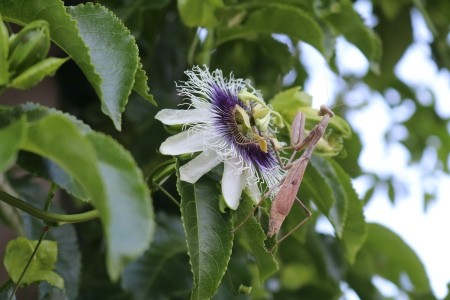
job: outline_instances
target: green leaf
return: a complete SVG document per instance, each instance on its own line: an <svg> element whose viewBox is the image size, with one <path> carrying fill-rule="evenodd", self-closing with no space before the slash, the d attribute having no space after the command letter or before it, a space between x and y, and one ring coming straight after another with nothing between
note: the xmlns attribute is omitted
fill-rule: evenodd
<svg viewBox="0 0 450 300"><path fill-rule="evenodd" d="M122 287L132 293L135 299L160 299L185 293L191 290L192 286L186 242L180 219L175 217L171 217L161 214L156 217L158 225L155 232L155 236L151 247L137 260L126 267L123 274L122 281Z"/></svg>
<svg viewBox="0 0 450 300"><path fill-rule="evenodd" d="M141 255L149 245L153 231L153 214L150 204L150 198L142 175L130 154L112 139L101 134L90 131L76 123L69 117L54 110L44 110L38 106L35 110L31 105L27 112L30 119L35 120L29 123L27 137L22 149L35 153L53 161L71 177L75 179L84 192L90 196L90 201L99 211L105 233L108 246L107 251L107 266L109 275L113 279L117 279L123 267L133 259Z"/></svg>
<svg viewBox="0 0 450 300"><path fill-rule="evenodd" d="M178 180L177 184L178 190L181 196L181 207L182 219L187 239L188 251L191 266L194 277L194 286L191 299L210 299L215 293L227 268L231 253L233 241L231 215L228 213L221 213L219 209L219 198L220 192L216 185L215 181L203 175L195 184L189 184Z"/></svg>
<svg viewBox="0 0 450 300"><path fill-rule="evenodd" d="M26 150L52 160L79 183L83 191L89 195L92 202L102 210L103 205L99 205L105 202L105 193L96 162L97 159L95 150L90 143L72 122L71 122L63 114L50 114L28 124L28 129L27 136L23 144L22 149ZM35 112L33 110L27 112L28 117Z"/></svg>
<svg viewBox="0 0 450 300"><path fill-rule="evenodd" d="M21 281L22 286L38 281L46 281L50 284L57 287L62 288L64 287L64 280L57 273L53 272L57 258L57 242L49 241L44 240L41 244ZM4 261L4 265L13 281L17 283L24 269L36 246L38 241L30 240L20 237L10 241L7 246Z"/></svg>
<svg viewBox="0 0 450 300"><path fill-rule="evenodd" d="M362 147L362 143L358 134L352 134L350 138L345 141L344 144L345 156L339 156L335 158L336 160L350 177L355 178L362 174L361 168L358 162L359 156L361 152Z"/></svg>
<svg viewBox="0 0 450 300"><path fill-rule="evenodd" d="M283 76L289 72L292 68L292 64L298 58L294 58L287 45L275 39L269 35L260 35L251 39L236 39L223 44L211 51L211 47L207 48L205 44L200 53L202 61L211 60L210 65L220 69L226 74L232 72L237 78L251 78L261 89L262 95L271 95L276 91L283 86ZM206 40L212 42L213 38L211 33ZM196 59L197 63L201 64L200 60Z"/></svg>
<svg viewBox="0 0 450 300"><path fill-rule="evenodd" d="M34 1L19 0L11 2L0 2L0 12L6 20L21 24L26 24L39 19L46 20L50 25L51 39L68 54L80 67L96 91L102 103L102 109L113 121L118 130L121 125L121 115L127 102L132 89L135 85L140 95L144 94L145 76L142 76L142 71L138 71L138 50L134 39L130 33L112 13L100 5L89 4L66 8L61 0L38 0ZM146 99L150 100L148 93Z"/></svg>
<svg viewBox="0 0 450 300"><path fill-rule="evenodd" d="M447 129L449 118L441 117L433 106L426 106L418 105L414 113L407 121L402 124L407 128L410 128L408 136L401 142L410 150L411 156L410 160L414 162L421 161L425 150L431 147L436 151L438 161L440 161L440 164L445 172L450 172L448 161L450 145L450 140L448 137L448 129ZM432 137L437 141L432 143L429 142L430 137Z"/></svg>
<svg viewBox="0 0 450 300"><path fill-rule="evenodd" d="M26 119L20 115L20 110L9 107L0 106L0 173L2 173L15 163L17 154L26 135ZM14 229L19 233L23 232L22 227L23 225L17 209L5 203L0 202L0 221Z"/></svg>
<svg viewBox="0 0 450 300"><path fill-rule="evenodd" d="M1 87L4 86L8 82L9 78L8 68L9 68L8 60L9 50L9 36L8 31L3 21L1 14L0 15L0 94L1 92Z"/></svg>
<svg viewBox="0 0 450 300"><path fill-rule="evenodd" d="M356 292L360 299L366 299L383 300L385 299L377 288L373 283L371 278L372 274L366 270L359 269L352 267L347 273L346 280L350 287ZM361 256L361 253L358 255ZM360 260L360 258L356 261Z"/></svg>
<svg viewBox="0 0 450 300"><path fill-rule="evenodd" d="M55 271L64 279L64 291L43 282L39 285L40 299L54 299L50 296L55 296L60 293L67 295L66 297L71 300L77 298L81 271L81 257L79 249L76 231L72 224L64 224L66 225L53 228L47 232L46 239L56 241L58 246L58 253ZM26 175L19 178L10 176L8 181L21 198L36 207L42 207L44 206L48 191L47 187L41 185L37 185L33 182L34 176ZM42 221L24 213L22 217L28 239L37 239L42 233ZM63 213L65 212L59 207L58 202L53 202L50 208L50 212Z"/></svg>
<svg viewBox="0 0 450 300"><path fill-rule="evenodd" d="M311 108L312 102L312 96L301 90L301 87L294 87L283 91L274 96L269 102L275 111L279 112L286 120L289 124L293 121L298 111L304 112L307 119L306 128L312 128L315 124L319 122L322 117L318 115L318 110ZM352 131L349 124L342 118L336 115L330 119L328 127L337 130L335 134L344 138L350 138L352 134Z"/></svg>
<svg viewBox="0 0 450 300"><path fill-rule="evenodd" d="M318 174L324 179L316 181L309 181L314 178L308 178L308 190L316 190L311 194L323 194L323 197L332 197L333 205L327 214L330 202L325 203L321 200L316 204L327 217L335 229L336 234L341 241L344 250L344 254L349 263L353 263L358 252L364 243L367 235L367 230L362 208L364 203L358 199L357 195L352 186L351 179L340 166L337 162L323 158L315 155L311 160L311 164L318 173L316 175L314 171L310 174L316 179ZM319 198L314 198L315 203Z"/></svg>
<svg viewBox="0 0 450 300"><path fill-rule="evenodd" d="M316 14L331 25L336 30L340 33L351 43L358 47L372 65L380 61L381 55L381 44L379 39L373 31L365 25L362 19L354 9L351 1L347 0L332 1L330 0L315 0L314 3Z"/></svg>
<svg viewBox="0 0 450 300"><path fill-rule="evenodd" d="M395 233L389 229L379 224L368 223L368 236L365 245L361 251L362 257L370 258L362 266L359 255L356 268L372 268L372 274L377 274L391 281L401 289L406 291L423 292L430 291L430 283L424 266L415 252Z"/></svg>
<svg viewBox="0 0 450 300"><path fill-rule="evenodd" d="M89 49L91 62L95 67L95 71L101 76L101 81L94 85L98 95L102 98L102 111L106 114L111 117L117 129L120 129L121 119L121 115L124 110L134 83L134 78L138 64L138 50L133 37L120 20L104 7L90 3L85 5L80 5L72 7L67 7L67 12L76 20L79 33L84 42ZM108 32L112 34L104 34Z"/></svg>
<svg viewBox="0 0 450 300"><path fill-rule="evenodd" d="M334 296L340 294L339 283L339 275L342 271L343 266L340 260L341 256L340 250L335 238L327 235L322 235L315 232L314 226L306 228L306 240L301 243L298 239L288 238L280 244L278 254L281 261L279 264L283 266L280 271L280 282L284 288L280 292L297 292L297 297L289 297L276 294L275 299L297 299L299 294L301 299L335 299L339 298Z"/></svg>
<svg viewBox="0 0 450 300"><path fill-rule="evenodd" d="M331 189L332 193L333 200L333 204L329 211L326 215L329 220L333 226L338 237L342 238L343 233L347 217L348 205L348 200L346 196L344 188L340 184L340 182L334 169L327 159L317 156L313 156L310 163L317 171L322 177L325 181L325 184ZM316 184L315 189L325 188L322 186L317 186Z"/></svg>
<svg viewBox="0 0 450 300"><path fill-rule="evenodd" d="M182 20L185 25L191 27L214 27L217 23L217 18L215 15L215 10L224 6L222 0L177 0L178 9Z"/></svg>
<svg viewBox="0 0 450 300"><path fill-rule="evenodd" d="M54 74L61 65L66 62L70 58L61 58L51 57L43 60L35 64L20 74L11 81L7 86L9 88L23 89L28 89L36 85L47 76L53 76Z"/></svg>
<svg viewBox="0 0 450 300"><path fill-rule="evenodd" d="M116 279L123 267L141 254L148 248L154 232L154 216L152 206L149 204L150 196L141 172L135 163L130 153L125 150L113 139L103 134L95 132L91 132L86 135L96 151L97 157L97 162L105 190L106 194L106 202L105 204L109 211L108 217L109 223L105 230L109 243L107 260L109 261L108 268L109 273Z"/></svg>
<svg viewBox="0 0 450 300"><path fill-rule="evenodd" d="M442 299L445 300L450 300L450 283L447 283L447 291L448 291L446 296L444 296L446 297Z"/></svg>
<svg viewBox="0 0 450 300"><path fill-rule="evenodd" d="M317 170L314 164L309 164L307 168L301 185L299 191L298 195L299 199L303 199L305 195L308 198L313 199L318 208L325 216L329 216L330 211L334 204L335 200L334 201L333 191L323 175Z"/></svg>
<svg viewBox="0 0 450 300"><path fill-rule="evenodd" d="M52 229L46 236L48 239L56 241L58 245L58 259L56 265L56 270L64 280L65 283L64 288L64 292L58 289L45 283L41 283L40 288L40 293L51 300L51 297L57 295L62 292L65 294L68 299L77 299L80 281L81 265L81 258L76 231L74 226L70 224L66 224L66 225Z"/></svg>
<svg viewBox="0 0 450 300"><path fill-rule="evenodd" d="M147 84L148 78L144 69L141 62L138 62L138 67L135 74L135 79L133 89L135 91L142 97L149 101L150 102L155 105L157 105L156 101L154 100L152 95L150 94L150 90Z"/></svg>
<svg viewBox="0 0 450 300"><path fill-rule="evenodd" d="M266 250L264 242L266 240L266 236L260 225L253 216L251 217L237 230L239 243L249 252L253 254L255 260L258 267L260 284L263 282L278 270L278 265L272 253L270 253ZM236 211L236 218L235 225L240 224L248 215L248 214L253 212L252 201L246 196L241 201L239 207Z"/></svg>
<svg viewBox="0 0 450 300"><path fill-rule="evenodd" d="M312 103L312 96L301 90L301 87L297 86L282 91L273 97L269 102L272 106L274 110L282 114L287 120L292 121L295 117L298 108L303 107L311 107Z"/></svg>
<svg viewBox="0 0 450 300"><path fill-rule="evenodd" d="M23 141L26 134L26 127L25 118L21 117L8 125L0 129L0 145L1 143L0 152L0 172L4 171L8 168L16 161L17 153Z"/></svg>
<svg viewBox="0 0 450 300"><path fill-rule="evenodd" d="M396 197L395 192L394 181L393 183L394 177L393 179L392 177L387 180L386 181L387 186L388 190L388 197L391 203L394 204L395 202Z"/></svg>
<svg viewBox="0 0 450 300"><path fill-rule="evenodd" d="M404 12L408 12L410 8L411 2L411 1L404 0L398 1L389 1L381 0L383 1L378 1L377 6L381 9L383 13L378 15L391 19L395 19L398 15Z"/></svg>
<svg viewBox="0 0 450 300"><path fill-rule="evenodd" d="M354 263L357 254L365 242L367 237L367 225L364 218L363 209L363 202L358 197L352 185L351 177L342 169L338 163L331 159L330 163L334 170L341 186L344 189L348 205L347 212L347 216L342 237L342 242L344 249L344 255L350 264Z"/></svg>
<svg viewBox="0 0 450 300"><path fill-rule="evenodd" d="M381 42L377 35L368 27L364 23L360 15L355 10L351 1L347 0L331 1L318 0L314 3L316 14L329 23L334 29L343 34L346 39L360 49L361 51L371 63L378 63L381 57Z"/></svg>
<svg viewBox="0 0 450 300"><path fill-rule="evenodd" d="M378 23L376 27L377 34L378 34L383 42L382 47L382 57L380 63L380 65L383 76L378 76L376 80L384 83L382 89L386 88L396 80L394 73L394 69L397 64L413 41L413 33L411 17L411 12L408 1L381 1L380 4L385 12L387 6L399 6L395 8L395 12L385 14L378 14ZM389 17L389 14L394 14L395 16ZM392 47L393 43L395 43L395 47ZM392 28L396 28L396 30L392 30ZM399 34L400 31L403 34Z"/></svg>
<svg viewBox="0 0 450 300"><path fill-rule="evenodd" d="M79 184L75 178L71 176L66 172L57 164L51 160L47 159L35 154L28 152L23 151L19 153L17 162L20 166L34 175L48 180L53 182L70 194L79 199L85 201L89 201L90 197L86 190Z"/></svg>
<svg viewBox="0 0 450 300"><path fill-rule="evenodd" d="M218 30L217 45L233 39L240 38L248 38L256 34L270 34L277 33L289 35L292 39L298 39L311 45L316 48L319 52L324 53L323 42L323 34L317 22L304 10L290 6L284 5L269 5L251 12L243 24L227 28L221 28Z"/></svg>

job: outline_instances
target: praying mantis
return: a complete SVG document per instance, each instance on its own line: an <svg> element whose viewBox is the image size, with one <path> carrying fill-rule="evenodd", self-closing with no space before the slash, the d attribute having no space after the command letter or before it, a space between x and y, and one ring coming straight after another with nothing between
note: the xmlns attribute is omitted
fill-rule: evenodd
<svg viewBox="0 0 450 300"><path fill-rule="evenodd" d="M272 237L278 234L283 223L292 208L294 201L299 202L307 217L277 241L278 244L292 233L303 225L312 215L309 209L297 198L297 193L301 183L307 166L314 150L317 144L324 134L330 119L335 115L327 106L321 105L318 115L323 117L319 123L315 126L307 136L303 139L303 133L305 125L305 116L303 112L298 112L292 124L290 138L291 147L294 151L286 164L282 162L277 150L275 150L280 166L288 172L278 185L274 186L265 193L255 208L256 209L264 199L275 190L277 191L271 207L269 218L269 228L267 236ZM235 228L235 230L239 227L253 214L254 210ZM305 150L298 159L294 160L297 153L303 150ZM274 142L270 140L274 149L276 149Z"/></svg>
<svg viewBox="0 0 450 300"><path fill-rule="evenodd" d="M284 179L280 182L278 191L273 201L270 212L268 237L272 237L278 233L284 220L289 213L295 200L300 204L302 208L306 213L307 217L276 242L279 243L300 227L311 217L311 213L296 195L302 181L305 171L316 145L324 134L330 119L335 115L330 109L323 105L319 109L319 115L324 117L321 120L304 139L302 139L303 131L305 124L305 115L301 112L297 113L291 129L291 145L294 151L289 160L286 164L282 165L282 168L288 170L287 174ZM297 160L293 161L296 153L303 149L305 149L302 155Z"/></svg>

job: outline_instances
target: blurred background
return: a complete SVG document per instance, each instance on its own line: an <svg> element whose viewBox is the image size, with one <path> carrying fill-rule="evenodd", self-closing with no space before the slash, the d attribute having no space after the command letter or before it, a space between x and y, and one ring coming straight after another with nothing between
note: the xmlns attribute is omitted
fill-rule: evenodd
<svg viewBox="0 0 450 300"><path fill-rule="evenodd" d="M375 189L372 175L364 174L354 179L354 184L359 194L363 197L369 193L371 200L365 208L366 220L383 224L397 232L417 253L422 260L429 274L433 288L439 298L445 297L450 281L450 270L446 267L449 263L450 244L447 239L442 238L446 228L450 228L450 220L447 215L450 210L450 177L447 172L449 164L448 155L450 151L448 143L450 139L450 75L447 68L440 68L434 59L431 43L435 40L419 10L413 9L410 13L412 29L412 42L406 49L394 68L395 76L414 90L420 104L432 108L436 114L421 118L414 126L425 127L440 119L444 120L442 128L438 128L425 139L426 146L419 161L413 163L410 151L403 142L407 139L411 129L400 124L413 117L417 109L410 99L402 99L402 95L394 89L389 89L383 94L372 91L368 85L359 84L342 96L347 105L356 107L367 101L363 107L348 112L347 119L358 133L362 142L362 151L358 161L364 173L373 173L386 181L377 185ZM341 77L329 69L324 59L308 45L303 45L302 62L308 67L309 77L305 84L305 91L314 96L315 107L328 103L345 89L346 83ZM341 75L365 76L369 70L369 63L359 50L344 39L339 39L337 45L337 64ZM377 18L373 14L373 7L371 1L356 1L355 7L369 26L377 25ZM380 286L389 294L395 295L395 288L379 277ZM319 226L324 232L332 232L331 226L324 221ZM442 130L442 140L434 134ZM399 37L406 34L399 30L395 30ZM442 161L439 157L438 149L442 152Z"/></svg>

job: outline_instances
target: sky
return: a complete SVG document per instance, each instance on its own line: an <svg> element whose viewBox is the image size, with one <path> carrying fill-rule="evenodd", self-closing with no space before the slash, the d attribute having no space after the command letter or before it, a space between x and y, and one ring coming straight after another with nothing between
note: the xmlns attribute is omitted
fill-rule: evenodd
<svg viewBox="0 0 450 300"><path fill-rule="evenodd" d="M450 228L450 219L447 215L450 211L449 191L446 187L450 186L450 176L441 174L427 181L423 176L427 164L432 165L436 158L432 151L428 153L422 164L408 165L408 151L399 143L386 144L384 135L399 118L408 118L415 110L406 102L394 111L388 106L381 95L373 93L364 87L357 87L345 100L354 105L361 103L361 99L370 99L369 105L346 116L347 120L351 123L362 139L363 150L360 156L359 163L363 170L380 174L394 174L406 182L410 191L398 198L395 205L391 204L385 191L376 192L373 199L365 208L366 221L379 223L385 225L404 239L417 254L424 264L429 276L434 293L439 298L443 298L447 293L447 285L450 281L450 257L450 243L442 240L443 229ZM395 69L396 74L407 83L416 87L420 92L430 87L436 95L436 107L439 114L444 117L450 117L450 73L439 71L431 58L431 51L428 45L432 38L419 11L412 12L414 39L415 43L409 48ZM315 108L323 104L331 106L330 101L337 92L341 79L331 72L321 56L308 45L302 45L302 60L311 75L304 90L313 96ZM351 74L362 76L368 71L368 62L359 50L341 38L337 45L337 63L342 74ZM437 200L424 213L422 196L425 189L432 187L437 190ZM370 15L370 1L361 0L356 3L356 8L370 27L374 21ZM367 176L354 180L354 187L362 196L369 186ZM386 296L395 295L396 291L388 283L378 278L375 284L378 284ZM403 135L401 128L397 128L398 138ZM376 122L367 122L367 120L376 120ZM428 101L425 96L423 101Z"/></svg>

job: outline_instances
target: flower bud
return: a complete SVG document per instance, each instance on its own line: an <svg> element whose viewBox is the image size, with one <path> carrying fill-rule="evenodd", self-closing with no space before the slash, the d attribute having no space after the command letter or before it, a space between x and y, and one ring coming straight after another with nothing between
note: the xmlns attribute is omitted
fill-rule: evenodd
<svg viewBox="0 0 450 300"><path fill-rule="evenodd" d="M50 46L49 24L45 21L39 20L26 25L18 34L11 36L9 44L9 70L12 76L10 77L15 77L36 63L42 60L47 56Z"/></svg>

